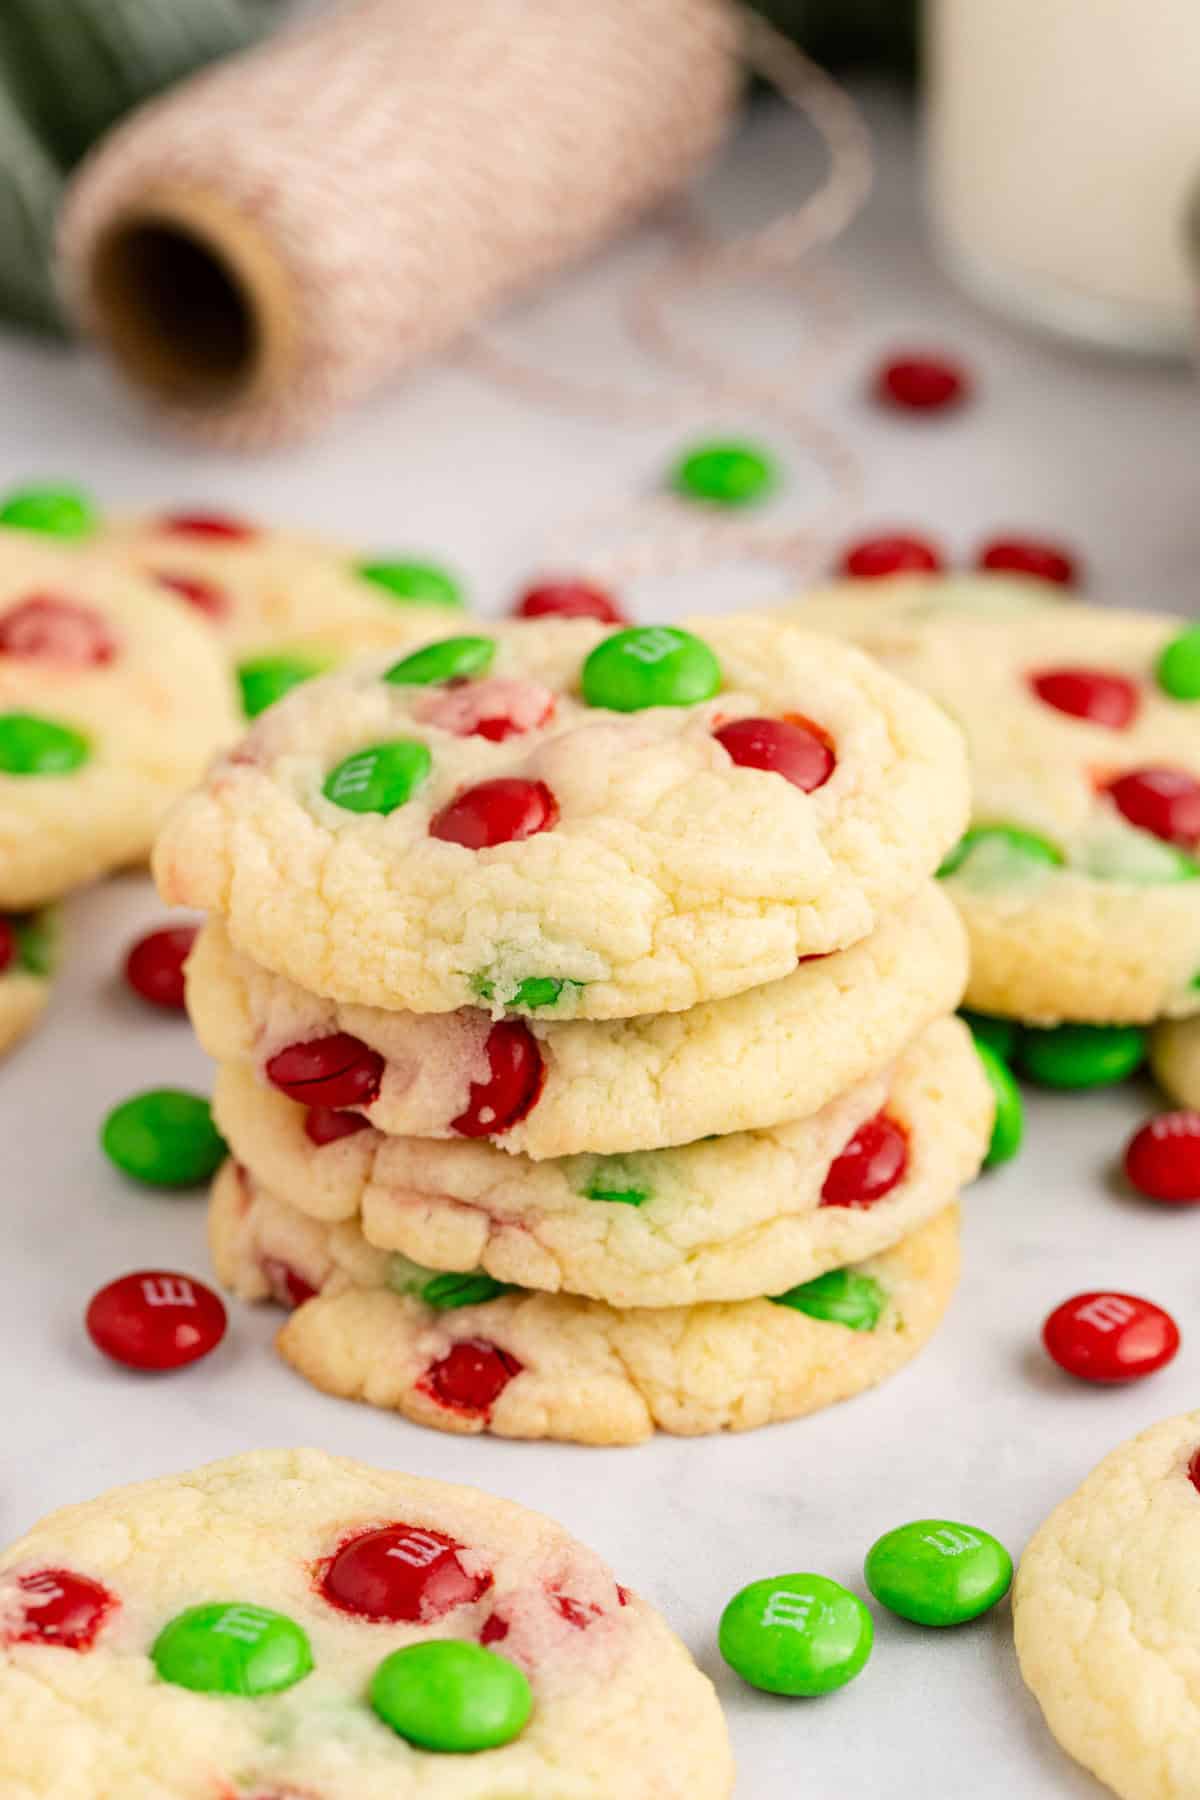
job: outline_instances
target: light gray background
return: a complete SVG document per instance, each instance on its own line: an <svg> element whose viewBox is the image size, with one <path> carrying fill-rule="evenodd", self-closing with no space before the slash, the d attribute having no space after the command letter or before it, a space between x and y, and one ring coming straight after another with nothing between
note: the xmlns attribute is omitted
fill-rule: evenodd
<svg viewBox="0 0 1200 1800"><path fill-rule="evenodd" d="M1120 1439L1197 1401L1197 1219L1135 1204L1114 1188L1110 1171L1127 1134L1153 1103L1149 1087L1110 1096L1031 1101L1027 1151L967 1197L965 1282L945 1327L921 1361L881 1391L811 1420L742 1437L602 1452L447 1437L317 1395L269 1354L274 1314L233 1307L228 1341L208 1362L172 1378L136 1379L100 1362L82 1334L81 1313L94 1287L130 1267L160 1264L205 1273L202 1199L147 1196L124 1183L96 1151L96 1128L110 1104L153 1082L208 1085L208 1068L182 1023L150 1017L117 982L123 947L161 912L144 880L129 876L70 904L71 954L46 1028L0 1071L8 1248L4 1263L0 1536L7 1540L47 1509L111 1486L261 1444L305 1443L491 1489L557 1515L663 1609L719 1683L739 1754L739 1794L762 1800L931 1796L1037 1800L1101 1792L1056 1751L1015 1676L1006 1606L978 1627L938 1636L880 1616L873 1662L853 1687L820 1703L789 1703L750 1693L718 1667L713 1640L721 1605L747 1579L810 1568L858 1585L863 1553L880 1532L908 1518L932 1513L982 1523L1017 1551L1041 1517ZM1126 602L1192 608L1200 533L1195 447L1200 401L1188 373L1107 365L1029 340L979 314L946 287L923 248L910 126L893 102L875 100L881 170L878 196L843 252L861 307L847 350L831 360L812 396L866 460L869 522L926 525L962 556L983 535L1005 525L1058 533L1083 550L1095 592ZM90 361L0 338L0 487L33 476L78 476L112 506L221 503L375 544L429 549L459 564L484 611L499 609L564 519L652 484L680 437L677 429L605 426L537 411L453 368L434 369L368 406L324 441L292 453L248 461L164 447ZM1036 1348L1042 1316L1064 1296L1096 1284L1132 1288L1169 1307L1185 1333L1176 1364L1141 1387L1105 1392L1060 1379ZM560 368L625 383L650 376L623 344L612 303L657 248L648 235L505 324L505 342ZM880 416L861 397L876 352L906 342L945 344L966 356L979 378L979 403L954 420L924 425ZM719 217L740 224L794 201L816 166L797 122L768 112L754 122L710 191ZM695 321L734 353L784 376L805 332L802 307L785 293L706 300ZM642 618L690 606L736 606L780 592L780 574L758 567L631 591ZM787 436L767 432L790 467L777 517L800 522L817 489ZM754 429L754 420L713 415L713 427Z"/></svg>

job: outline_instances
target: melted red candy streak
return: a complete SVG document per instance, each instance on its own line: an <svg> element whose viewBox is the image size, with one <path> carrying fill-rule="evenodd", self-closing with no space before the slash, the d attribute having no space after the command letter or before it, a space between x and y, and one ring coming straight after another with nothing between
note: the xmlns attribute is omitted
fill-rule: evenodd
<svg viewBox="0 0 1200 1800"><path fill-rule="evenodd" d="M603 1609L594 1603L581 1601L555 1591L551 1591L549 1597L554 1610L571 1626L580 1630L585 1630L603 1615Z"/></svg>
<svg viewBox="0 0 1200 1800"><path fill-rule="evenodd" d="M304 1123L305 1135L314 1146L321 1147L370 1128L370 1121L358 1113L351 1111L342 1111L326 1106L308 1108Z"/></svg>
<svg viewBox="0 0 1200 1800"><path fill-rule="evenodd" d="M0 655L82 668L109 664L116 655L117 643L104 618L95 610L53 595L33 595L0 615Z"/></svg>
<svg viewBox="0 0 1200 1800"><path fill-rule="evenodd" d="M1032 673L1028 679L1033 692L1047 705L1062 713L1117 730L1124 729L1133 723L1138 710L1139 696L1136 684L1125 677L1109 672L1084 668L1066 667Z"/></svg>
<svg viewBox="0 0 1200 1800"><path fill-rule="evenodd" d="M313 1297L319 1291L286 1262L279 1258L265 1257L261 1261L262 1272L269 1285L272 1298L279 1304L293 1311Z"/></svg>
<svg viewBox="0 0 1200 1800"><path fill-rule="evenodd" d="M869 1207L893 1190L904 1177L908 1162L908 1138L903 1128L883 1112L864 1122L853 1135L830 1167L822 1189L821 1204L826 1206Z"/></svg>
<svg viewBox="0 0 1200 1800"><path fill-rule="evenodd" d="M555 826L559 817L557 802L545 782L501 777L463 790L429 821L430 836L476 851L527 838Z"/></svg>
<svg viewBox="0 0 1200 1800"><path fill-rule="evenodd" d="M181 512L165 516L159 523L160 529L173 535L193 537L222 542L248 542L258 535L256 528L245 522L226 515L197 512Z"/></svg>
<svg viewBox="0 0 1200 1800"><path fill-rule="evenodd" d="M1188 1477L1194 1487L1200 1492L1200 1449L1196 1449L1188 1465Z"/></svg>
<svg viewBox="0 0 1200 1800"><path fill-rule="evenodd" d="M51 1567L18 1577L15 1585L25 1598L24 1609L10 1630L9 1642L39 1643L79 1652L90 1650L103 1625L119 1604L115 1596L96 1581L63 1568Z"/></svg>
<svg viewBox="0 0 1200 1800"><path fill-rule="evenodd" d="M508 1637L510 1630L510 1623L497 1613L491 1613L483 1623L479 1635L479 1642L485 1647L493 1643L503 1641Z"/></svg>
<svg viewBox="0 0 1200 1800"><path fill-rule="evenodd" d="M451 1128L465 1137L499 1136L528 1115L539 1097L545 1080L545 1068L536 1037L521 1019L504 1019L490 1028L485 1048L489 1069L488 1080L470 1084L467 1107L450 1122Z"/></svg>
<svg viewBox="0 0 1200 1800"><path fill-rule="evenodd" d="M1129 1142L1124 1155L1124 1168L1130 1183L1145 1197L1169 1204L1189 1204L1200 1200L1200 1111L1178 1110L1159 1115L1142 1126Z"/></svg>
<svg viewBox="0 0 1200 1800"><path fill-rule="evenodd" d="M836 766L836 760L826 735L798 717L783 719L750 717L738 719L717 729L713 734L736 765L777 773L804 792L812 792L827 783Z"/></svg>
<svg viewBox="0 0 1200 1800"><path fill-rule="evenodd" d="M228 595L215 584L197 577L160 571L155 573L154 578L157 583L182 598L192 607L210 619L217 620L224 618L230 612L230 601Z"/></svg>
<svg viewBox="0 0 1200 1800"><path fill-rule="evenodd" d="M458 1554L465 1547L452 1537L432 1529L398 1522L353 1535L317 1570L318 1590L336 1609L370 1619L392 1622L430 1623L454 1609L478 1601L492 1586L493 1578L489 1570L467 1571Z"/></svg>
<svg viewBox="0 0 1200 1800"><path fill-rule="evenodd" d="M512 1355L486 1340L473 1339L456 1342L446 1355L430 1366L417 1384L418 1390L448 1409L464 1413L486 1416L509 1382L521 1372L523 1365Z"/></svg>
<svg viewBox="0 0 1200 1800"><path fill-rule="evenodd" d="M18 940L16 931L11 922L4 915L0 914L0 976L16 961L18 953Z"/></svg>
<svg viewBox="0 0 1200 1800"><path fill-rule="evenodd" d="M264 1069L270 1082L294 1100L311 1107L352 1108L370 1105L379 1095L385 1064L383 1056L352 1035L342 1032L290 1045L269 1057Z"/></svg>
<svg viewBox="0 0 1200 1800"><path fill-rule="evenodd" d="M1200 843L1200 781L1187 772L1169 767L1148 767L1128 772L1110 781L1107 786L1108 795L1129 823L1167 842L1190 848Z"/></svg>

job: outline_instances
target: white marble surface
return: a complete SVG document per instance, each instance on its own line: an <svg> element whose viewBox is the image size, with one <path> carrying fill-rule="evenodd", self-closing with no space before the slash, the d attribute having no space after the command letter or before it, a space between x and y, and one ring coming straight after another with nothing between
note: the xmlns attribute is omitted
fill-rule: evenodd
<svg viewBox="0 0 1200 1800"><path fill-rule="evenodd" d="M747 1579L814 1568L858 1586L863 1553L880 1532L910 1517L935 1513L980 1522L1018 1550L1042 1515L1118 1440L1197 1401L1197 1219L1138 1206L1113 1188L1110 1169L1129 1130L1152 1103L1149 1090L1031 1104L1028 1148L1017 1163L980 1183L967 1199L966 1278L947 1325L920 1362L883 1390L816 1419L744 1437L602 1452L443 1437L315 1394L270 1357L271 1316L234 1307L227 1342L209 1361L173 1378L140 1380L100 1363L82 1334L81 1312L93 1288L127 1268L158 1263L205 1271L202 1199L152 1196L126 1186L96 1150L98 1123L112 1102L152 1082L207 1083L205 1062L182 1025L148 1016L115 979L123 946L160 912L145 882L131 876L70 905L71 956L46 1028L0 1072L8 1246L4 1267L0 1537L9 1538L44 1510L115 1484L265 1443L305 1443L488 1487L558 1515L666 1612L719 1683L737 1745L740 1797L1036 1800L1101 1792L1056 1751L1016 1678L1006 1609L957 1634L924 1633L881 1614L872 1663L852 1688L819 1703L790 1703L750 1693L717 1665L714 1628L723 1602ZM814 395L863 454L870 488L866 520L923 523L961 552L1000 525L1055 531L1081 546L1097 590L1141 602L1191 606L1200 540L1194 456L1200 398L1187 373L1107 366L1029 341L977 313L948 290L922 250L909 131L888 105L878 105L882 174L878 196L845 252L863 308L851 347L831 363ZM88 360L0 338L0 486L30 475L79 474L112 503L223 502L383 544L411 544L454 556L489 611L537 561L549 524L653 480L677 432L600 426L538 413L452 369L434 370L369 406L325 442L273 459L242 461L166 447L111 392ZM1173 1310L1185 1333L1177 1363L1141 1387L1104 1392L1061 1379L1036 1349L1042 1316L1071 1291L1112 1284L1143 1292ZM509 327L510 341L595 374L630 375L609 305L642 253L614 256ZM955 421L923 426L878 417L860 398L862 376L877 351L898 341L946 342L967 356L979 377L979 404ZM727 218L783 204L804 176L806 143L792 120L765 116L752 129L716 187ZM706 312L731 346L784 368L803 324L787 297L740 298ZM779 577L759 568L633 594L642 616L690 602L731 606L776 592ZM777 440L794 472L778 516L801 518L807 478L785 440Z"/></svg>

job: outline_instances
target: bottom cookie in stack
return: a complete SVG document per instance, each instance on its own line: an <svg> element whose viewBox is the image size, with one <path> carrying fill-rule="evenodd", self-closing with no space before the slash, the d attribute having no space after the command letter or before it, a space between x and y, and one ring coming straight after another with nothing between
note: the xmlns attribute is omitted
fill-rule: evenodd
<svg viewBox="0 0 1200 1800"><path fill-rule="evenodd" d="M615 1309L601 1302L507 1287L480 1273L435 1272L368 1244L356 1220L330 1224L311 1218L260 1186L243 1167L230 1162L215 1183L210 1216L211 1245L219 1278L240 1298L274 1299L295 1308L276 1339L283 1357L320 1389L392 1410L435 1429L613 1445L639 1442L657 1428L684 1436L749 1428L810 1413L876 1385L914 1357L934 1333L952 1297L959 1271L958 1212L953 1204L889 1251L854 1266L830 1271L775 1297L666 1308Z"/></svg>
<svg viewBox="0 0 1200 1800"><path fill-rule="evenodd" d="M51 910L18 914L0 914L0 1056L15 1044L36 1024L48 1001L53 980L56 958L54 915Z"/></svg>
<svg viewBox="0 0 1200 1800"><path fill-rule="evenodd" d="M1155 1078L1168 1096L1178 1105L1189 1108L1200 1108L1200 1019L1186 1019L1160 1023L1150 1036L1150 1065Z"/></svg>

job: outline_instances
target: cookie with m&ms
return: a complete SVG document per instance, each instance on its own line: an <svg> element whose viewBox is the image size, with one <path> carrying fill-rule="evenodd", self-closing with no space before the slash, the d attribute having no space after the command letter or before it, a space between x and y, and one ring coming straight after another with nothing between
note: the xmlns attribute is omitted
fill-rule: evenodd
<svg viewBox="0 0 1200 1800"><path fill-rule="evenodd" d="M127 572L90 563L79 552L18 532L0 532L0 911L34 911L87 880L146 857L165 810L201 775L213 754L233 741L238 731L232 685L223 655L207 629Z"/></svg>
<svg viewBox="0 0 1200 1800"><path fill-rule="evenodd" d="M57 962L57 924L51 911L29 913L0 913L0 1056L15 1045L38 1021L48 1001Z"/></svg>
<svg viewBox="0 0 1200 1800"><path fill-rule="evenodd" d="M748 1429L807 1414L846 1399L886 1379L919 1353L939 1324L956 1286L959 1264L957 1207L949 1205L896 1246L872 1258L792 1286L770 1285L769 1298L621 1310L596 1301L505 1286L477 1270L435 1271L369 1246L353 1220L330 1226L307 1217L230 1163L218 1178L210 1212L210 1237L219 1278L244 1300L274 1299L293 1310L275 1340L283 1357L316 1386L445 1431L616 1445L640 1442L656 1429L685 1436Z"/></svg>
<svg viewBox="0 0 1200 1800"><path fill-rule="evenodd" d="M495 1019L482 1005L445 1014L396 1013L320 999L234 950L218 917L205 927L187 965L189 1008L202 1043L218 1062L254 1062L262 1078L321 1075L320 1058L345 1070L350 1039L364 1061L382 1058L375 1094L354 1094L356 1113L387 1134L454 1140L469 1132L538 1160L590 1150L605 1154L654 1148L804 1118L893 1060L918 1031L958 1005L966 979L966 937L952 904L936 883L928 882L868 938L846 950L805 962L773 984L681 1012L621 1020L556 1022L557 996L526 1019Z"/></svg>
<svg viewBox="0 0 1200 1800"><path fill-rule="evenodd" d="M330 998L399 1010L442 1013L486 1000L496 1011L541 1009L552 990L560 1017L611 1018L685 1008L791 974L799 958L843 948L866 936L913 893L958 838L966 815L965 771L958 736L935 707L851 649L766 618L610 630L592 621L542 620L437 638L400 657L376 656L299 689L261 718L241 745L175 813L158 846L155 869L166 899L223 913L232 943L262 965Z"/></svg>
<svg viewBox="0 0 1200 1800"><path fill-rule="evenodd" d="M256 1450L186 1473L123 1488L49 1515L0 1557L0 1792L27 1800L106 1800L117 1794L167 1800L511 1800L575 1800L660 1800L669 1793L726 1800L734 1781L725 1723L712 1687L662 1618L554 1521L491 1495L307 1450Z"/></svg>
<svg viewBox="0 0 1200 1800"><path fill-rule="evenodd" d="M1014 1631L1021 1671L1060 1746L1124 1800L1179 1800L1195 1791L1200 1744L1200 1697L1192 1678L1200 1635L1200 1592L1193 1572L1200 1557L1200 1411L1159 1423L1113 1451L1041 1525L1022 1557L1013 1591Z"/></svg>
<svg viewBox="0 0 1200 1800"><path fill-rule="evenodd" d="M244 1065L221 1069L214 1102L216 1119L233 1155L268 1188L312 1216L339 1222L359 1216L368 1243L442 1270L480 1269L492 1278L530 1288L578 1293L621 1306L676 1306L698 1301L747 1299L887 1249L947 1206L978 1170L991 1135L993 1098L965 1025L947 1018L928 1028L888 1069L861 1082L804 1121L660 1150L607 1156L585 1154L535 1163L464 1135L456 1142L384 1135L361 1125L361 1114L311 1107L258 1082Z"/></svg>
<svg viewBox="0 0 1200 1800"><path fill-rule="evenodd" d="M987 594L1012 592L1001 576L938 583L931 579L855 584L796 603L792 617L850 637L939 702L963 730L972 769L972 826L941 866L946 889L963 913L971 943L970 1006L1043 1024L1060 1022L1135 1023L1200 1011L1200 725L1200 634L1184 619L1051 601L989 604Z"/></svg>

